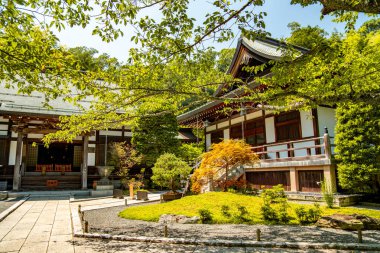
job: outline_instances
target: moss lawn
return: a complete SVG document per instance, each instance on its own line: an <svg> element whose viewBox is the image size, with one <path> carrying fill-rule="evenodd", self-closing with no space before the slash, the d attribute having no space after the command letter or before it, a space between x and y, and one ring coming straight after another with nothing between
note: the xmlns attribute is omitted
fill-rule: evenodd
<svg viewBox="0 0 380 253"><path fill-rule="evenodd" d="M212 212L213 223L222 224L233 223L237 223L235 219L224 216L221 211L221 206L225 205L229 206L232 218L237 212L237 205L245 206L248 212L248 216L250 220L244 223L251 224L270 224L263 220L260 209L262 204L262 198L255 196L250 196L236 193L220 192L210 192L204 194L188 196L181 199L165 203L140 206L130 207L119 213L119 216L126 219L142 220L147 221L158 221L160 216L163 214L173 214L191 216L199 216L198 210L203 209L207 209ZM330 209L321 205L322 215L330 215L335 213L346 214L352 214L354 213L367 215L376 218L380 218L380 211L376 210L362 209L351 207L343 207ZM295 208L302 205L308 208L312 207L312 204L305 204L289 203L290 206L288 210L289 215L292 217L289 224L299 224L294 211Z"/></svg>

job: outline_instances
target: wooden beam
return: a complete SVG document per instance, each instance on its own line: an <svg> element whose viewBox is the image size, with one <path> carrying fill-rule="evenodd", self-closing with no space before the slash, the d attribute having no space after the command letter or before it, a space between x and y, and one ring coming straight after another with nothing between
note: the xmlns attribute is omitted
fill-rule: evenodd
<svg viewBox="0 0 380 253"><path fill-rule="evenodd" d="M60 129L48 129L32 128L24 128L23 133L26 134L32 133L37 134L45 134L54 133L58 131Z"/></svg>

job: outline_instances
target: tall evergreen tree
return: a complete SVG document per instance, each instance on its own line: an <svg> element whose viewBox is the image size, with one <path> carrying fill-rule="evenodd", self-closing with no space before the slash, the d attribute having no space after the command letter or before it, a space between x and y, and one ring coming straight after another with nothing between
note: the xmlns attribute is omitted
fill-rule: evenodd
<svg viewBox="0 0 380 253"><path fill-rule="evenodd" d="M150 166L154 164L159 156L165 153L177 153L179 146L178 132L179 128L175 115L172 113L167 113L167 114L145 117L140 117L136 122L132 129L133 136L132 138L132 142L137 150L144 155L144 160L147 165Z"/></svg>
<svg viewBox="0 0 380 253"><path fill-rule="evenodd" d="M336 149L338 162L338 173L339 183L342 188L354 192L380 192L380 105L374 105L362 103L344 103L339 106L337 110L336 143L337 147Z"/></svg>

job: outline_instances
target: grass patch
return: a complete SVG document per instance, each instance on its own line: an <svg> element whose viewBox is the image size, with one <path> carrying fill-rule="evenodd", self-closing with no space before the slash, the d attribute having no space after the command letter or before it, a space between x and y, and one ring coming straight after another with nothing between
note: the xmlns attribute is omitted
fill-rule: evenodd
<svg viewBox="0 0 380 253"><path fill-rule="evenodd" d="M233 218L233 217L238 215L238 206L245 206L248 212L249 221L242 222L248 224L270 224L262 219L260 208L263 202L261 198L256 196L249 196L237 193L221 192L210 192L203 194L190 196L177 200L165 203L140 206L130 207L119 213L120 217L128 219L151 221L158 221L160 216L163 214L173 214L191 216L199 216L198 210L203 209L207 209L212 213L213 223L223 224L228 223L242 223ZM354 213L367 215L376 218L380 218L380 211L376 210L361 209L350 207L345 207L329 209L321 205L322 215L328 215L336 213L345 214L352 214ZM302 205L308 208L313 206L309 204L303 204L289 203L290 206L288 212L291 217L290 224L298 224L294 210L298 206ZM227 217L222 213L222 206L228 206L232 217Z"/></svg>

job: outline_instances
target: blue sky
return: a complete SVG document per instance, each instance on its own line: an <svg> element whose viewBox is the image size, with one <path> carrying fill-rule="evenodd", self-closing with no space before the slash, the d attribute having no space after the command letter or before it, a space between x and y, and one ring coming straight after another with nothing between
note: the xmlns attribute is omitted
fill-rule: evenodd
<svg viewBox="0 0 380 253"><path fill-rule="evenodd" d="M344 24L332 22L332 18L328 16L321 20L320 15L321 6L315 5L303 8L297 5L290 5L290 0L267 0L263 7L258 8L257 10L266 11L268 16L265 19L266 27L273 38L283 38L289 36L290 32L286 24L295 21L299 23L303 26L309 25L314 26L318 25L330 33L336 30L340 32L344 32ZM95 48L101 53L106 53L123 61L127 60L129 48L136 46L130 40L131 30L126 29L125 36L110 43L105 43L98 37L91 34L93 23L84 29L80 27L67 29L60 32L54 31L63 45L70 47L83 46ZM195 18L203 16L206 11L211 11L211 4L207 1L198 0L191 3L189 10L189 14ZM230 47L236 47L236 40L218 44L212 44L218 50ZM358 26L367 19L361 16L358 21ZM152 9L148 16L157 16Z"/></svg>

